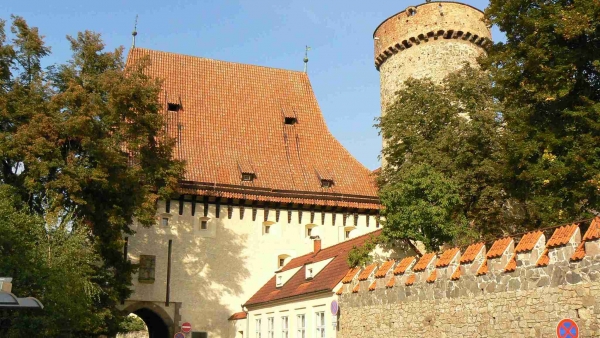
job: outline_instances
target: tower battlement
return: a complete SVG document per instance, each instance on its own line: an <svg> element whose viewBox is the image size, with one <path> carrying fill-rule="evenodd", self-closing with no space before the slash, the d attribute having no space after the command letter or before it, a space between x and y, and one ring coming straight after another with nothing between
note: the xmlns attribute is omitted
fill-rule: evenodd
<svg viewBox="0 0 600 338"><path fill-rule="evenodd" d="M383 21L376 29L373 36L374 40L375 64L380 73L381 85L381 101L383 110L392 100L394 94L408 78L422 78L429 77L435 82L439 82L448 74L461 68L466 62L476 66L476 59L480 56L485 54L485 48L491 41L491 33L484 20L483 12L471 6L455 2L432 2L415 6L411 6Z"/></svg>

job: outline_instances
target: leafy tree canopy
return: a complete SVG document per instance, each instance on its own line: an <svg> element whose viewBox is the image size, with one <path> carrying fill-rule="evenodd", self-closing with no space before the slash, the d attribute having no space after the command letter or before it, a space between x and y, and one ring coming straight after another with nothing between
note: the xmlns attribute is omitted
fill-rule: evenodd
<svg viewBox="0 0 600 338"><path fill-rule="evenodd" d="M88 31L69 38L73 57L66 63L44 69L41 62L50 52L36 28L29 27L23 18L12 17L11 38L6 35L4 20L0 25L0 184L8 186L20 202L15 207L42 223L40 231L62 230L63 237L86 235L92 250L84 253L93 271L88 290L98 290L91 303L97 320L84 327L74 327L80 337L99 333L112 334L118 331L121 318L116 312L115 305L130 294L131 274L134 268L123 256L123 234L131 233L129 226L135 219L143 225L154 224L156 198L172 194L183 169L182 164L172 160L172 141L165 138L162 108L158 97L161 83L144 74L145 62L125 67L122 48L107 52L99 35ZM19 266L4 266L0 274L13 276L17 288L20 282ZM56 244L55 250L67 254L69 247ZM29 279L46 278L42 275L32 275Z"/></svg>

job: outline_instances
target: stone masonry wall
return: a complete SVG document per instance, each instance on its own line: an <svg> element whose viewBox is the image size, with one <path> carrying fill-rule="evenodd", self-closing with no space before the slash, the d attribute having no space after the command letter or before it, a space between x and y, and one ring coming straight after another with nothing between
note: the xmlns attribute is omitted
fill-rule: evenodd
<svg viewBox="0 0 600 338"><path fill-rule="evenodd" d="M523 236L516 248L513 239L509 237L496 241L488 251L482 243L473 244L462 253L457 249L450 249L439 255L426 254L420 258L408 258L394 264L386 271L374 273L366 280L354 279L340 289L340 318L338 338L398 337L556 337L556 325L561 319L570 318L578 324L581 337L600 337L600 218L596 218L590 225L583 239L576 224L555 229L547 244L543 232L530 233Z"/></svg>

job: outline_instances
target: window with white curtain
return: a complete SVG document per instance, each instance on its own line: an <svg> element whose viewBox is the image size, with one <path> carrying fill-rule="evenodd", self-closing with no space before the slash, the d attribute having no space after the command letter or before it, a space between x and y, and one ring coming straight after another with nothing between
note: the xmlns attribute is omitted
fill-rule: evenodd
<svg viewBox="0 0 600 338"><path fill-rule="evenodd" d="M282 334L282 338L289 338L288 325L288 316L282 316L281 319Z"/></svg>
<svg viewBox="0 0 600 338"><path fill-rule="evenodd" d="M261 325L261 319L256 319L256 325L255 330L256 334L255 337L257 338L261 338L261 332L262 334Z"/></svg>
<svg viewBox="0 0 600 338"><path fill-rule="evenodd" d="M305 316L304 314L300 314L298 315L297 316L297 338L306 338L306 325Z"/></svg>
<svg viewBox="0 0 600 338"><path fill-rule="evenodd" d="M326 312L322 311L320 312L316 312L315 315L316 338L325 338L325 313Z"/></svg>
<svg viewBox="0 0 600 338"><path fill-rule="evenodd" d="M268 317L267 320L267 338L274 338L274 317Z"/></svg>

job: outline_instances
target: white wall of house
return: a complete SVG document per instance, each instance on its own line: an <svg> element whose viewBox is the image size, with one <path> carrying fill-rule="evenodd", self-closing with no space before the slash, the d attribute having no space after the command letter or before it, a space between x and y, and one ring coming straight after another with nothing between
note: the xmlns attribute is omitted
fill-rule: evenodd
<svg viewBox="0 0 600 338"><path fill-rule="evenodd" d="M156 224L148 229L135 224L131 227L136 233L128 238L128 258L137 264L141 255L155 255L155 279L153 283L139 283L137 274L133 276L133 295L123 304L124 308L140 302L152 302L166 311L177 327L184 322L191 322L193 331L208 332L210 338L236 337L237 332L227 320L231 314L242 310L240 306L273 276L278 267L280 257L295 257L313 251L313 242L307 235L307 227L313 227L312 235L320 235L323 248L339 243L345 239L345 231L352 227L351 238L377 230L375 216L359 215L356 227L354 227L354 216L350 214L344 227L342 213L336 214L336 226L332 225L332 213L326 213L323 226L320 212L315 212L314 220L311 224L310 212L304 210L301 223L297 211L292 211L291 223L288 224L288 209L281 210L278 223L276 219L276 209L269 210L267 224L264 220L264 209L257 209L256 219L252 221L252 207L244 207L244 218L240 220L240 207L233 207L232 219L228 219L227 205L220 205L220 217L216 219L216 204L209 204L207 215L204 219L204 204L200 201L196 202L195 215L191 215L191 202L184 202L183 214L179 216L179 200L171 200L170 213L166 215L164 200L159 203ZM167 261L169 241L171 241L171 270L170 305L165 306L167 281ZM316 303L307 304L307 310L313 311ZM206 220L207 230L201 229L202 220ZM168 218L168 226L162 225L162 218ZM270 226L267 234L265 230L265 223ZM312 312L306 312L309 316L312 325Z"/></svg>

